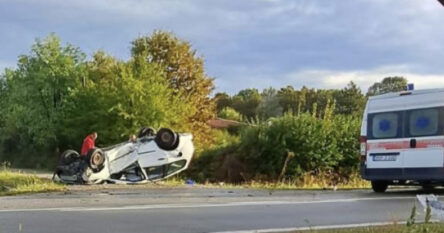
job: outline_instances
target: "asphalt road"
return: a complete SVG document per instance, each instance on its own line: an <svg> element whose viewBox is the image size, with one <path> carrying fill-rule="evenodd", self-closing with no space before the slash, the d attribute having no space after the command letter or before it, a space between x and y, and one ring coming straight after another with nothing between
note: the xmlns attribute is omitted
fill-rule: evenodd
<svg viewBox="0 0 444 233"><path fill-rule="evenodd" d="M275 229L271 231L301 227L401 221L406 220L415 201L415 196L420 191L412 190L397 190L382 194L375 194L368 190L346 191L276 191L236 189L214 189L191 187L169 188L155 188L137 187L112 189L108 187L85 191L80 188L67 193L43 194L9 197L0 197L0 232L40 232L45 233L58 232L158 232L162 233L183 232L214 232L251 231L261 229ZM443 194L443 190L436 190L436 194ZM420 207L417 212L423 212Z"/></svg>

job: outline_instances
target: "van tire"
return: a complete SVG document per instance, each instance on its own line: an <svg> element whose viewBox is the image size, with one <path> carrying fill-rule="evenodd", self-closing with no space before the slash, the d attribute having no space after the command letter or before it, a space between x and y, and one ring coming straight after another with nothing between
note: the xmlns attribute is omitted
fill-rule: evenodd
<svg viewBox="0 0 444 233"><path fill-rule="evenodd" d="M371 185L374 192L379 193L383 193L387 190L388 186L388 183L385 181L371 181Z"/></svg>

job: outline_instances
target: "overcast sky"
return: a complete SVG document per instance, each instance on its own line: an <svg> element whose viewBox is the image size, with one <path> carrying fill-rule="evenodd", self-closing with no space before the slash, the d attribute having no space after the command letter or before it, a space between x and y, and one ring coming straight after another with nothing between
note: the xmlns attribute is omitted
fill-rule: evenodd
<svg viewBox="0 0 444 233"><path fill-rule="evenodd" d="M216 91L225 91L231 93L250 87L262 88L292 85L297 88L304 86L319 88L341 88L353 79L364 91L373 83L387 76L400 75L405 76L419 88L444 87L444 8L435 0L238 0L93 0L0 0L0 69L14 66L20 54L28 53L35 39L44 37L54 31L62 40L78 46L89 55L100 48L121 59L128 59L130 43L136 37L149 34L156 29L172 31L180 37L191 42L193 46L206 60L206 72L216 80Z"/></svg>

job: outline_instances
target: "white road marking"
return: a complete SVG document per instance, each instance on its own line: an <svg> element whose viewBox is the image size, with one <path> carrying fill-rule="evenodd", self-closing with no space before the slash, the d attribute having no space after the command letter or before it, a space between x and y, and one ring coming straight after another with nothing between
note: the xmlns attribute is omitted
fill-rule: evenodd
<svg viewBox="0 0 444 233"><path fill-rule="evenodd" d="M350 202L367 201L388 200L415 199L415 197L410 197L403 196L399 197L387 197L365 198L334 199L321 200L305 201L266 201L244 202L213 203L201 203L179 204L158 204L142 205L132 206L110 207L68 207L46 208L15 209L6 209L0 210L0 213L5 212L28 212L51 211L78 211L82 212L91 211L109 211L132 210L157 209L182 208L197 208L220 207L247 206L274 205L294 205L311 204L334 203L343 202L341 203Z"/></svg>

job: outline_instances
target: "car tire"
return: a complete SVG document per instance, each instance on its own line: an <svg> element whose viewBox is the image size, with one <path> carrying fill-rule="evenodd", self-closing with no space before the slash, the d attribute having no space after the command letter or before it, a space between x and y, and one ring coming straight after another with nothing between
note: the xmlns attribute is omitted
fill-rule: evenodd
<svg viewBox="0 0 444 233"><path fill-rule="evenodd" d="M149 127L144 127L142 128L141 128L138 134L138 138L142 138L148 136L155 136L156 134L155 130L153 128Z"/></svg>
<svg viewBox="0 0 444 233"><path fill-rule="evenodd" d="M388 186L388 183L385 181L371 181L371 185L374 192L379 193L383 193L387 190Z"/></svg>
<svg viewBox="0 0 444 233"><path fill-rule="evenodd" d="M89 167L94 171L92 172L100 172L104 167L105 162L106 158L105 159L105 154L101 149L97 148L92 148L94 149L90 149L87 154L88 163Z"/></svg>
<svg viewBox="0 0 444 233"><path fill-rule="evenodd" d="M61 155L59 164L62 165L68 165L72 163L80 158L80 156L78 152L74 150L65 150Z"/></svg>
<svg viewBox="0 0 444 233"><path fill-rule="evenodd" d="M159 148L169 151L173 150L177 148L179 144L179 135L170 129L166 128L161 128L157 133L155 139L155 141Z"/></svg>

